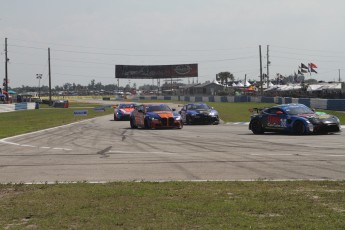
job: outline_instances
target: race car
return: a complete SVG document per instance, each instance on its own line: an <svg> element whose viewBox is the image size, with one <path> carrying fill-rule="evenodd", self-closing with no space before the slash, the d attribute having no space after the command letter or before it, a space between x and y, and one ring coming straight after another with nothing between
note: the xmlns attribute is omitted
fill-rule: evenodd
<svg viewBox="0 0 345 230"><path fill-rule="evenodd" d="M182 119L183 122L189 125L190 124L211 124L218 125L219 123L219 118L218 111L204 103L192 103L184 105L180 112Z"/></svg>
<svg viewBox="0 0 345 230"><path fill-rule="evenodd" d="M174 110L176 109L171 109L168 105L164 104L154 103L149 103L145 104L141 104L136 106L134 111L130 114L130 128L144 128L148 129L165 128L176 128L181 129L183 128L183 124L181 119L181 115Z"/></svg>
<svg viewBox="0 0 345 230"><path fill-rule="evenodd" d="M284 104L262 109L255 108L251 110L257 112L251 116L249 125L249 129L255 134L262 134L265 132L281 132L288 133L296 135L313 134L317 134L319 133L323 134L340 132L341 130L340 120L335 116L320 112L316 112L308 107L302 104Z"/></svg>
<svg viewBox="0 0 345 230"><path fill-rule="evenodd" d="M136 104L136 103L129 102L127 103L121 103L117 105L114 106L114 119L115 121L122 120L128 120L130 119L130 115L132 111L133 111Z"/></svg>

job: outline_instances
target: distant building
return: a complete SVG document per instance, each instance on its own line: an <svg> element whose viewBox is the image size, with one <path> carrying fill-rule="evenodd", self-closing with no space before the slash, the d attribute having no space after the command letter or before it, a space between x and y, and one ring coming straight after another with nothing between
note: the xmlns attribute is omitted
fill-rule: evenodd
<svg viewBox="0 0 345 230"><path fill-rule="evenodd" d="M206 82L208 83L199 84L195 84L183 86L179 88L176 92L176 94L181 96L185 95L198 96L206 96L217 95L221 92L224 92L226 88L227 87L222 85L214 82Z"/></svg>

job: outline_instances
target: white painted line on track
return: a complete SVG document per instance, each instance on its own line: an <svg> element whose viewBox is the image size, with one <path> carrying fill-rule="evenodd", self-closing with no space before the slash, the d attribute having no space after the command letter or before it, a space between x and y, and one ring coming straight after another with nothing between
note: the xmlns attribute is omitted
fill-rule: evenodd
<svg viewBox="0 0 345 230"><path fill-rule="evenodd" d="M60 150L71 151L73 149L61 148L51 148L54 150Z"/></svg>
<svg viewBox="0 0 345 230"><path fill-rule="evenodd" d="M84 120L76 122L75 122L68 124L55 127L45 129L33 132L23 134L0 139L0 143L8 144L13 145L24 147L42 148L47 149L52 148L50 147L42 147L30 145L23 144L19 144L14 142L9 141L9 140L14 138L21 137L28 135L35 134L39 133L56 129L63 127L71 126L77 124L95 119L96 118L93 118ZM59 150L65 150L69 151L72 149L56 148L54 149Z"/></svg>
<svg viewBox="0 0 345 230"><path fill-rule="evenodd" d="M106 153L117 153L122 154L120 153L125 154L142 154L146 153L159 154L173 154L175 153L167 152L151 152L135 151L115 151L111 150Z"/></svg>

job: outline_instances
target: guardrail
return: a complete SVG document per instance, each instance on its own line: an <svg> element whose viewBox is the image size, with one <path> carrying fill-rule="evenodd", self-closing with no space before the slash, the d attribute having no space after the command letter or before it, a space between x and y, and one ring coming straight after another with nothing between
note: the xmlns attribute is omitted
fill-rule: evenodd
<svg viewBox="0 0 345 230"><path fill-rule="evenodd" d="M265 97L257 96L259 97L247 96L140 96L139 99L142 100L168 100L190 102L251 102L274 103L278 104L295 103L300 103L312 108L330 110L345 111L345 99L330 99L308 98L302 98L280 97Z"/></svg>
<svg viewBox="0 0 345 230"><path fill-rule="evenodd" d="M36 109L36 103L32 102L24 102L24 103L6 104L0 104L0 113L5 112L10 112L18 110L23 110Z"/></svg>

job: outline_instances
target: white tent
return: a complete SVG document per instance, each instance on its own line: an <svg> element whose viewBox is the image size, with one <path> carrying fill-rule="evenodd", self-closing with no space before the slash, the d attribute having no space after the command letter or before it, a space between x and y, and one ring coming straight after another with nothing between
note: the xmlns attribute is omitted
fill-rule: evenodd
<svg viewBox="0 0 345 230"><path fill-rule="evenodd" d="M244 87L244 85L240 82L238 82L237 85L237 87Z"/></svg>
<svg viewBox="0 0 345 230"><path fill-rule="evenodd" d="M244 84L245 87L248 87L252 85L246 80Z"/></svg>

